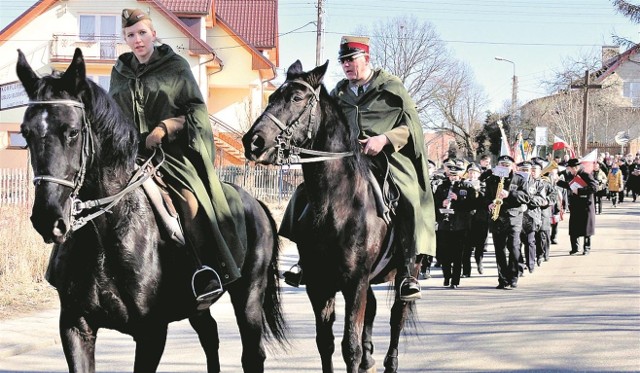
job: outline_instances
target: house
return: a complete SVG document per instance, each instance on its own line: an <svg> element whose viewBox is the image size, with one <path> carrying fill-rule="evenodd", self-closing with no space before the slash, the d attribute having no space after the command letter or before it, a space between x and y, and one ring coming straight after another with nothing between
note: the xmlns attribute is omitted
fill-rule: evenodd
<svg viewBox="0 0 640 373"><path fill-rule="evenodd" d="M21 168L27 166L27 152L20 148L23 144L19 129L26 99L16 76L15 70L18 48L24 52L30 64L38 73L47 74L54 70L65 70L76 48L80 46L85 57L88 76L108 90L111 69L120 54L129 51L121 36L121 12L123 8L139 8L148 13L153 20L159 39L188 61L208 106L218 152L216 166L244 163L240 137L264 108L268 96L275 88L270 82L276 77L276 69L279 63L277 0L129 0L114 2L90 2L78 0L39 0L0 32L0 86L2 90L0 109L0 168Z"/></svg>
<svg viewBox="0 0 640 373"><path fill-rule="evenodd" d="M621 53L618 46L602 46L602 65L598 70L589 73L589 83L591 87L588 92L587 129L587 151L597 147L617 148L614 138L617 133L624 131L632 138L640 137L640 129L637 124L640 123L640 45L636 45ZM520 110L521 123L531 127L547 127L549 136L557 135L580 150L582 138L582 125L584 109L584 89L576 88L560 91L548 96L535 99L522 106ZM571 86L584 86L584 78Z"/></svg>

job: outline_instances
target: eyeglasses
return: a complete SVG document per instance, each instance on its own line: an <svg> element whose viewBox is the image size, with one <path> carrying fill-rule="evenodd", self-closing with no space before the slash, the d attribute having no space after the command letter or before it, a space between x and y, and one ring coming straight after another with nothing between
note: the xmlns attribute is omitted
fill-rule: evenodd
<svg viewBox="0 0 640 373"><path fill-rule="evenodd" d="M366 56L364 54L360 53L350 56L344 57L342 57L337 60L341 63L339 64L343 64L347 62L351 63L352 62L356 59L362 56Z"/></svg>

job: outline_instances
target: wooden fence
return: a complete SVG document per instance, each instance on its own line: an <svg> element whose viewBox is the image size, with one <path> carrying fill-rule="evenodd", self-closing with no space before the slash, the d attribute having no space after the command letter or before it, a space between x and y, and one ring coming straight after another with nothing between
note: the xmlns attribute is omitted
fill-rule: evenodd
<svg viewBox="0 0 640 373"><path fill-rule="evenodd" d="M217 170L221 180L239 185L255 197L267 203L284 203L289 199L297 187L302 181L302 169L292 169L285 167L281 168L277 167L251 166L240 167L234 166L229 166ZM26 169L0 169L0 205L19 204L31 205L34 193L31 171Z"/></svg>
<svg viewBox="0 0 640 373"><path fill-rule="evenodd" d="M0 205L10 204L17 205L21 204L26 205L30 205L33 197L34 189L32 182L31 183L32 177L30 169L0 169Z"/></svg>

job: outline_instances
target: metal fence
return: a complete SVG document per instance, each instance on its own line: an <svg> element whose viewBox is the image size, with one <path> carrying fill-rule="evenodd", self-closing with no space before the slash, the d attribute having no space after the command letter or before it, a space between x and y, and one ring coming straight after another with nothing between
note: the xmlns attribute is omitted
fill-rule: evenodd
<svg viewBox="0 0 640 373"><path fill-rule="evenodd" d="M288 200L302 180L302 169L284 167L246 166L242 167L232 166L217 169L219 178L224 181L240 186L255 197L267 203L282 203ZM31 169L0 169L0 205L15 204L23 204L28 205L32 204L34 189L32 181Z"/></svg>

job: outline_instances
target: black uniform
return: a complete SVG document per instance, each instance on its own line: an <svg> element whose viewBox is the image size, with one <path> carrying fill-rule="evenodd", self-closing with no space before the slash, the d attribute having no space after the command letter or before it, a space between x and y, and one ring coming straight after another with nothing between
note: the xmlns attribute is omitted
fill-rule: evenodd
<svg viewBox="0 0 640 373"><path fill-rule="evenodd" d="M544 186L540 179L533 179L530 175L525 183L526 189L530 197L529 203L525 204L526 208L523 214L523 226L521 234L521 240L524 245L524 257L521 258L519 269L519 273L522 274L526 266L531 274L534 271L536 262L536 233L542 228L542 216L541 207L548 203L546 198L543 194Z"/></svg>
<svg viewBox="0 0 640 373"><path fill-rule="evenodd" d="M471 254L474 253L475 260L479 274L483 274L483 261L486 241L488 236L489 226L489 212L484 203L486 192L486 182L479 181L469 181L475 190L478 204L477 208L472 212L471 225L468 242L466 246L463 258L463 275L470 276L471 272Z"/></svg>
<svg viewBox="0 0 640 373"><path fill-rule="evenodd" d="M462 256L471 221L471 211L477 207L475 190L471 184L465 181L458 181L452 182L447 179L438 187L434 196L436 214L437 230L437 251L436 255L439 263L441 264L445 286L459 286L462 268ZM443 202L448 199L449 192L453 193L458 197L451 200L450 209L454 210L454 214L445 214L440 211L443 206Z"/></svg>
<svg viewBox="0 0 640 373"><path fill-rule="evenodd" d="M546 204L541 207L542 226L536 235L536 255L538 266L541 260L548 261L549 257L551 238L551 227L553 211L558 199L557 190L548 178L543 177L541 180L544 187L543 191L543 195L546 199Z"/></svg>
<svg viewBox="0 0 640 373"><path fill-rule="evenodd" d="M526 190L525 179L511 171L508 177L504 179L503 189L510 193L503 201L497 221L490 218L489 223L495 248L498 271L499 288L517 287L518 273L518 264L520 260L520 232L522 228L523 214L522 205L530 203L530 196ZM500 178L492 174L486 180L485 209L495 200Z"/></svg>
<svg viewBox="0 0 640 373"><path fill-rule="evenodd" d="M420 255L419 261L421 264L420 271L422 279L428 279L431 277L430 272L434 257L430 255ZM441 185L447 178L443 172L435 172L432 174L430 174L430 183L433 193L435 193L439 185Z"/></svg>
<svg viewBox="0 0 640 373"><path fill-rule="evenodd" d="M569 227L569 233L571 241L571 254L578 253L578 238L584 236L584 243L583 254L588 254L591 248L590 241L590 237L595 233L595 204L594 195L597 190L597 183L590 173L582 171L578 171L576 176L570 175L567 181L559 180L557 185L568 190L568 194L570 210ZM574 178L579 176L587 185L577 190L577 194L572 193L570 186Z"/></svg>

